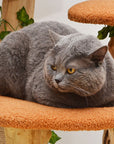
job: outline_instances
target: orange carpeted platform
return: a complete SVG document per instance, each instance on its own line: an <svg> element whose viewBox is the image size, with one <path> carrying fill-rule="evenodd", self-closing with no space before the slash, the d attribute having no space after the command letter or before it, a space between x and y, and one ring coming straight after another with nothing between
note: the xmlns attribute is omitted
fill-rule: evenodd
<svg viewBox="0 0 114 144"><path fill-rule="evenodd" d="M84 1L86 2L79 3L71 7L68 12L68 18L73 21L85 23L103 24L104 24L113 26L114 24L114 0L90 0L88 1Z"/></svg>
<svg viewBox="0 0 114 144"><path fill-rule="evenodd" d="M56 108L42 105L35 103L25 101L6 97L0 96L0 127L9 127L29 129L45 129L64 130L68 131L87 130L98 130L114 128L114 107L110 108L97 108L77 109L72 109Z"/></svg>

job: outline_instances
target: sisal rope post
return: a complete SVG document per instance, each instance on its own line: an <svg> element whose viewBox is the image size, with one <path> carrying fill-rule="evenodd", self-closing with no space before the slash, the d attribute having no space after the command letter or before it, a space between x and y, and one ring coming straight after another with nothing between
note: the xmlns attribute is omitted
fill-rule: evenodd
<svg viewBox="0 0 114 144"><path fill-rule="evenodd" d="M0 127L0 144L5 144L5 139L4 128Z"/></svg>
<svg viewBox="0 0 114 144"><path fill-rule="evenodd" d="M34 13L35 0L3 0L2 3L2 18L9 22L14 28L16 28L18 24L18 22L16 12L18 11L24 6L27 12L31 19L32 17L33 19ZM7 24L7 30L11 30L12 31L11 27ZM1 29L1 31L4 30L4 26L2 26ZM20 27L19 28L20 30Z"/></svg>
<svg viewBox="0 0 114 144"><path fill-rule="evenodd" d="M29 130L25 129L7 128L0 128L0 144L33 144L48 144L49 140L51 136L51 131L49 130ZM33 19L34 13L35 0L3 0L2 3L2 18L9 22L14 28L16 28L18 24L18 21L16 16L16 12L18 11L24 6L27 12L31 19L32 17ZM8 30L12 31L11 27L7 24L7 30ZM1 26L0 31L4 31L4 27L2 24L2 28ZM21 28L19 25L18 30ZM5 130L5 134L4 136L4 132ZM6 143L5 141L6 138Z"/></svg>
<svg viewBox="0 0 114 144"><path fill-rule="evenodd" d="M104 130L103 139L103 140L102 144L114 144L114 129L107 129L109 130Z"/></svg>
<svg viewBox="0 0 114 144"><path fill-rule="evenodd" d="M114 59L114 37L111 37L111 38L108 45L109 46L109 50L113 57Z"/></svg>

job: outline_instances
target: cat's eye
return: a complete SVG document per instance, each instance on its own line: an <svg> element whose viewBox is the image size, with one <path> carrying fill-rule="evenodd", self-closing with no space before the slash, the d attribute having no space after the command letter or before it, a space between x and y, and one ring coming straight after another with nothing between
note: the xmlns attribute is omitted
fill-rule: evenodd
<svg viewBox="0 0 114 144"><path fill-rule="evenodd" d="M56 66L52 65L51 64L51 69L55 71L57 70Z"/></svg>
<svg viewBox="0 0 114 144"><path fill-rule="evenodd" d="M72 74L77 70L74 68L68 68L67 71L68 74Z"/></svg>

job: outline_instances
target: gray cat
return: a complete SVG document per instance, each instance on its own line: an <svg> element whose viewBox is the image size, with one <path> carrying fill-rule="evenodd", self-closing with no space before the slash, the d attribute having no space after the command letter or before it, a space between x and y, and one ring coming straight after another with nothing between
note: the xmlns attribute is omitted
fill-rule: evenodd
<svg viewBox="0 0 114 144"><path fill-rule="evenodd" d="M36 102L41 104L58 107L78 108L89 107L109 106L113 106L114 102L114 61L111 55L108 50L107 46L102 46L100 42L95 37L81 34L73 28L64 24L57 22L51 22L47 22L35 23L16 32L13 32L6 37L0 44L0 94L5 96L9 96L22 99Z"/></svg>

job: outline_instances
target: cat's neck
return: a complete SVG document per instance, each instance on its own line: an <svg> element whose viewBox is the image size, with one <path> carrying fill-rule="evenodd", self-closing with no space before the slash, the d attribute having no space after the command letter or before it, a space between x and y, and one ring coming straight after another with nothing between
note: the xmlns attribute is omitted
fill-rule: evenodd
<svg viewBox="0 0 114 144"><path fill-rule="evenodd" d="M107 54L105 58L105 62L106 66L105 64L106 72L106 80L102 90L99 92L98 91L99 101L101 101L105 104L106 104L114 100L114 60L111 55L110 52L107 52Z"/></svg>

